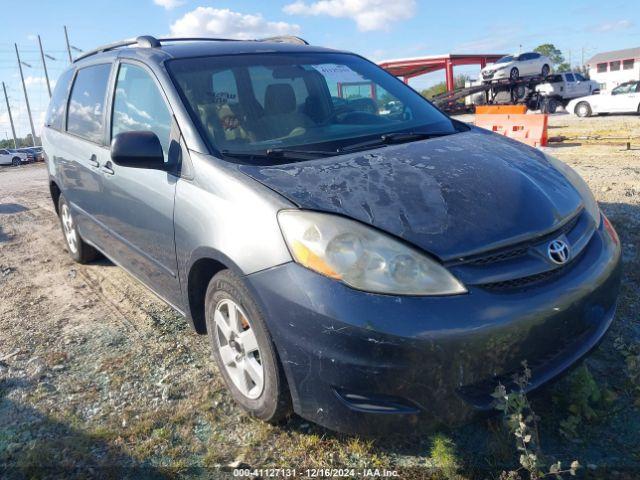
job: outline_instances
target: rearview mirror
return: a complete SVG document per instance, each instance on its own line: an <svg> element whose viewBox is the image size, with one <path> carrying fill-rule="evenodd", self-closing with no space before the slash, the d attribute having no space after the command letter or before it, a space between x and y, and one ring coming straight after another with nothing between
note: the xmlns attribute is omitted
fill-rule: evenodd
<svg viewBox="0 0 640 480"><path fill-rule="evenodd" d="M161 144L156 134L149 131L130 131L117 134L113 139L111 143L111 159L117 165L124 167L165 170L164 156Z"/></svg>

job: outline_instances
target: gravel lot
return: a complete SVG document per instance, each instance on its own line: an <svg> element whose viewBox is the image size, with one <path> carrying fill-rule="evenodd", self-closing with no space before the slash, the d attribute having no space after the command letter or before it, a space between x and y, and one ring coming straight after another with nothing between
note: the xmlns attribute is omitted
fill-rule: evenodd
<svg viewBox="0 0 640 480"><path fill-rule="evenodd" d="M371 467L398 469L402 478L497 478L501 470L516 467L518 455L499 418L482 418L461 429L417 438L405 432L396 437L372 440L334 434L295 417L277 428L248 418L233 404L209 355L207 340L190 331L186 322L125 273L105 260L88 266L75 265L67 254L48 192L45 166L0 167L0 477L78 476L155 477L189 476L221 478L239 465L255 467ZM624 247L625 275L618 316L605 340L586 362L603 399L592 402L594 416L582 412L571 436L564 423L575 411L584 385L571 376L543 390L532 402L541 419L542 450L552 458L568 462L578 458L591 478L635 478L640 469L640 352L637 347L640 334L640 141L630 151L619 145L580 144L580 140L568 140L547 151L574 166L589 183L604 210L618 230ZM640 135L640 120L635 116L613 116L585 119L555 114L550 120L549 136ZM434 447L437 437L451 442L453 458L446 460Z"/></svg>

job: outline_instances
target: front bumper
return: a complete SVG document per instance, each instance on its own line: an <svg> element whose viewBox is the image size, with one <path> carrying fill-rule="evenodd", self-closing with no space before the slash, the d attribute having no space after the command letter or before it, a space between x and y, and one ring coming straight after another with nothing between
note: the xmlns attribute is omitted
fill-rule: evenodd
<svg viewBox="0 0 640 480"><path fill-rule="evenodd" d="M499 80L509 78L509 70L507 69L500 69L502 70L498 70L490 72L482 72L481 75L482 80L487 81Z"/></svg>
<svg viewBox="0 0 640 480"><path fill-rule="evenodd" d="M405 428L433 427L439 423L451 424L466 420L475 410L491 408L491 393L498 381L507 382L510 375L521 370L521 362L526 360L533 372L530 388L535 388L563 372L591 349L601 339L613 319L620 280L620 249L601 225L581 255L566 273L526 289L503 292L488 291L480 287L470 287L468 294L445 297L399 297L360 292L291 263L250 275L246 278L262 306L288 381L295 411L304 418L339 431L370 434Z"/></svg>

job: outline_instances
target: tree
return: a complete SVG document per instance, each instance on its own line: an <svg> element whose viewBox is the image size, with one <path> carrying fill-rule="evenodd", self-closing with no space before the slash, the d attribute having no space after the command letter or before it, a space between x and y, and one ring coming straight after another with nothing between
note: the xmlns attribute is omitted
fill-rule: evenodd
<svg viewBox="0 0 640 480"><path fill-rule="evenodd" d="M32 147L33 145L31 138L32 138L31 134L28 134L24 137L17 137L17 148ZM14 147L13 139L2 139L0 142L0 149L8 148L9 149L13 149ZM41 145L41 141L40 137L36 136L36 145Z"/></svg>
<svg viewBox="0 0 640 480"><path fill-rule="evenodd" d="M442 82L435 84L420 92L422 96L428 99L432 99L433 97L442 93L446 92L446 82ZM462 74L455 77L454 82L454 87L455 89L464 87L466 81L470 80L470 76Z"/></svg>
<svg viewBox="0 0 640 480"><path fill-rule="evenodd" d="M563 55L560 49L559 49L554 45L550 43L546 43L538 46L533 50L536 52L548 57L551 61L555 70L558 71L566 71L570 69L570 65L566 63Z"/></svg>

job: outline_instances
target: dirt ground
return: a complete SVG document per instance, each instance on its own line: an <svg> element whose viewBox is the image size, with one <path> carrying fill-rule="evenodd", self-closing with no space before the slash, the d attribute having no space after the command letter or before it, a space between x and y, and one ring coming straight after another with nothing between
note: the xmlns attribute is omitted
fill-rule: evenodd
<svg viewBox="0 0 640 480"><path fill-rule="evenodd" d="M418 437L406 432L396 437L371 440L335 434L295 417L282 426L271 426L247 417L235 406L211 360L206 338L193 333L184 320L119 268L104 260L88 266L75 265L68 256L47 189L45 165L39 164L20 167L0 167L0 477L91 476L136 477L183 476L221 478L238 466L294 468L311 467L396 468L401 478L497 478L502 469L517 468L518 454L499 417L478 419L464 428ZM580 370L545 389L532 400L540 420L541 446L546 458L568 462L579 459L587 478L633 478L640 470L640 352L637 347L640 334L640 141L629 151L622 145L594 145L568 140L546 150L572 165L586 179L604 210L618 230L623 245L625 273L618 314L609 334ZM579 137L594 134L640 134L640 119L634 115L579 119L564 114L551 117L549 136Z"/></svg>

